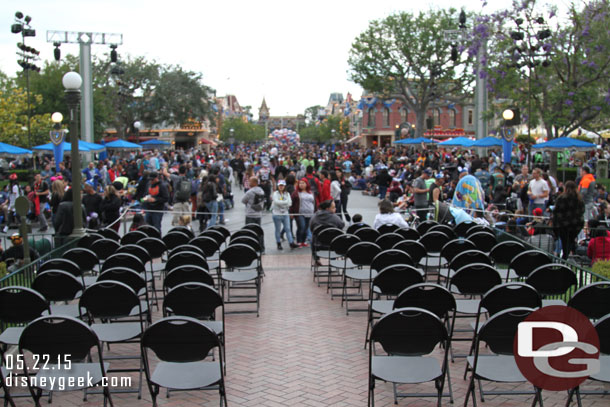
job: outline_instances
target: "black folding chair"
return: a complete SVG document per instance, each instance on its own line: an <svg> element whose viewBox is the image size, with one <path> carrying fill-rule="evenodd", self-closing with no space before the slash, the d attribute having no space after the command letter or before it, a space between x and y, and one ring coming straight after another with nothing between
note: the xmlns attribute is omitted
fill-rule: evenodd
<svg viewBox="0 0 610 407"><path fill-rule="evenodd" d="M103 228L96 231L100 234L105 237L104 238L113 240L119 242L121 238L118 232L117 233L114 229L108 228Z"/></svg>
<svg viewBox="0 0 610 407"><path fill-rule="evenodd" d="M342 305L345 301L346 309L346 314L349 315L349 302L351 297L358 297L357 301L365 301L362 288L364 283L369 288L370 283L377 273L376 271L371 268L371 264L376 255L381 252L381 248L377 245L368 241L362 241L351 246L345 256L356 268L346 269L343 276ZM357 289L357 293L347 293L348 288L353 289ZM348 279L355 283L351 286L347 286ZM356 309L359 311L367 311L368 309Z"/></svg>
<svg viewBox="0 0 610 407"><path fill-rule="evenodd" d="M173 316L164 318L148 327L142 336L141 345L145 371L149 389L154 407L156 407L160 387L164 387L170 390L207 390L218 389L220 397L220 406L227 405L224 376L224 353L222 349L222 343L216 333L201 322L193 318L182 316ZM219 348L218 360L212 362L206 361L210 351ZM153 352L159 361L153 370L150 362L149 351Z"/></svg>
<svg viewBox="0 0 610 407"><path fill-rule="evenodd" d="M106 238L102 238L104 239L99 239L95 241L91 244L90 248L97 256L99 261L102 262L104 261L118 250L121 244L118 241Z"/></svg>
<svg viewBox="0 0 610 407"><path fill-rule="evenodd" d="M468 222L462 222L456 225L454 228L455 233L460 237L466 237L468 230L472 227L477 225L476 223L466 221Z"/></svg>
<svg viewBox="0 0 610 407"><path fill-rule="evenodd" d="M439 225L434 225L426 231L426 233L433 232L437 232L435 231L441 232L447 235L451 240L459 238L453 229L453 228L447 225L441 224L437 224Z"/></svg>
<svg viewBox="0 0 610 407"><path fill-rule="evenodd" d="M489 253L494 262L495 267L497 268L504 280L508 281L519 278L515 272L510 270L510 264L515 257L526 251L525 246L521 243L517 241L508 240L506 241L500 242L493 246Z"/></svg>
<svg viewBox="0 0 610 407"><path fill-rule="evenodd" d="M397 229L401 228L397 225L393 224L383 224L377 229L381 235L383 235L389 233L394 233Z"/></svg>
<svg viewBox="0 0 610 407"><path fill-rule="evenodd" d="M469 234L467 238L470 241L475 245L477 249L486 253L489 253L493 247L497 244L497 242L495 234L484 231L480 231L480 232Z"/></svg>
<svg viewBox="0 0 610 407"><path fill-rule="evenodd" d="M149 237L161 239L161 234L159 230L155 227L151 225L143 225L137 228L137 230L143 232Z"/></svg>
<svg viewBox="0 0 610 407"><path fill-rule="evenodd" d="M179 246L187 243L191 238L186 233L179 231L174 231L176 232L167 233L162 239L166 246L168 251L170 251Z"/></svg>
<svg viewBox="0 0 610 407"><path fill-rule="evenodd" d="M380 246L382 250L392 249L396 244L403 241L405 239L401 235L397 233L388 232L381 235L376 239L375 243Z"/></svg>
<svg viewBox="0 0 610 407"><path fill-rule="evenodd" d="M90 232L88 234L80 238L78 242L77 243L77 247L80 247L90 249L92 244L97 240L105 238L104 237L104 236L98 233Z"/></svg>
<svg viewBox="0 0 610 407"><path fill-rule="evenodd" d="M79 317L81 313L78 308L78 304L72 303L67 305L67 303L76 299L80 296L84 288L81 279L76 277L70 273L59 270L48 270L38 274L32 283L32 288L44 296L47 301L49 301L52 315L62 315L72 317Z"/></svg>
<svg viewBox="0 0 610 407"><path fill-rule="evenodd" d="M418 241L421 236L419 232L415 229L411 228L398 228L395 233L400 234L403 238L405 240L409 240Z"/></svg>
<svg viewBox="0 0 610 407"><path fill-rule="evenodd" d="M355 234L355 230L356 231L361 228L370 228L370 225L363 223L355 223L347 227L346 233L349 234Z"/></svg>
<svg viewBox="0 0 610 407"><path fill-rule="evenodd" d="M525 279L530 275L532 271L541 266L552 262L549 256L545 253L539 250L528 250L521 253L514 257L510 263L509 269L513 271L520 278Z"/></svg>
<svg viewBox="0 0 610 407"><path fill-rule="evenodd" d="M0 321L5 327L0 334L0 344L9 345L17 345L24 326L6 326L9 325L23 325L28 323L46 313L50 314L50 308L49 303L43 295L36 291L30 288L18 286L7 286L0 289Z"/></svg>
<svg viewBox="0 0 610 407"><path fill-rule="evenodd" d="M420 235L421 236L422 236L427 233L428 230L434 226L438 225L439 223L435 221L429 220L425 220L417 225L416 229Z"/></svg>
<svg viewBox="0 0 610 407"><path fill-rule="evenodd" d="M192 230L185 226L175 226L167 232L170 233L177 232L181 232L185 234L191 239L195 237L195 235Z"/></svg>
<svg viewBox="0 0 610 407"><path fill-rule="evenodd" d="M569 290L573 287L577 286L578 282L576 275L573 270L565 265L557 263L551 263L537 268L526 278L526 283L534 287L542 297L543 306L556 305L566 305L566 301L569 297ZM554 298L544 298L546 297L556 297Z"/></svg>
<svg viewBox="0 0 610 407"><path fill-rule="evenodd" d="M363 241L374 243L380 235L379 231L375 229L369 227L367 228L360 228L353 233Z"/></svg>
<svg viewBox="0 0 610 407"><path fill-rule="evenodd" d="M610 282L603 281L590 284L580 288L573 294L567 305L581 312L588 318L594 320L598 320L610 314Z"/></svg>
<svg viewBox="0 0 610 407"><path fill-rule="evenodd" d="M190 240L189 243L184 245L179 246L170 251L168 258L172 257L173 255L178 253L181 252L189 251L190 252L194 252L200 255L205 258L206 257L204 251L200 248L194 245L190 244Z"/></svg>
<svg viewBox="0 0 610 407"><path fill-rule="evenodd" d="M220 259L221 260L219 272L220 280L220 291L226 304L233 304L256 303L256 311L240 310L231 312L236 313L256 312L257 316L259 315L260 301L261 277L261 269L259 263L259 257L256 251L252 247L239 243L229 245L221 254ZM255 295L239 294L231 294L231 288L236 289L255 289ZM226 296L224 293L226 287Z"/></svg>
<svg viewBox="0 0 610 407"><path fill-rule="evenodd" d="M423 244L417 241L413 240L405 240L398 243L392 248L406 252L411 258L414 264L421 265L422 260L427 254L426 249Z"/></svg>
<svg viewBox="0 0 610 407"><path fill-rule="evenodd" d="M149 236L141 230L135 230L129 232L122 236L121 240L120 241L121 245L134 244L135 244L139 241Z"/></svg>
<svg viewBox="0 0 610 407"><path fill-rule="evenodd" d="M172 289L177 286L186 283L194 282L201 283L214 287L215 284L212 276L205 268L194 265L180 265L168 272L164 280L164 286L165 296Z"/></svg>

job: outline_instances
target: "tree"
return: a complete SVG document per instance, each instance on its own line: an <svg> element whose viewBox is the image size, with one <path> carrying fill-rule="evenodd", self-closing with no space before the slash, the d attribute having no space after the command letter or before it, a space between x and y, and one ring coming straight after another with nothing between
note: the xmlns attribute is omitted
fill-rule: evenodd
<svg viewBox="0 0 610 407"><path fill-rule="evenodd" d="M319 116L319 112L323 109L323 107L319 105L315 105L310 107L305 110L304 114L306 123L309 124L315 123L320 120Z"/></svg>
<svg viewBox="0 0 610 407"><path fill-rule="evenodd" d="M236 142L248 142L261 141L265 140L266 136L264 127L259 125L248 122L240 118L228 118L223 121L221 130L220 131L220 139L226 143L232 136ZM229 131L233 128L233 132Z"/></svg>
<svg viewBox="0 0 610 407"><path fill-rule="evenodd" d="M367 91L386 97L397 97L411 110L416 113L416 130L418 138L424 134L426 113L431 104L438 103L442 100L461 101L468 97L473 78L470 68L472 60L460 61L460 56L454 61L451 57L451 46L444 38L444 30L458 29L458 17L455 9L433 10L415 15L404 11L381 20L372 21L367 29L357 37L352 46L348 61L351 71L351 80L360 85Z"/></svg>

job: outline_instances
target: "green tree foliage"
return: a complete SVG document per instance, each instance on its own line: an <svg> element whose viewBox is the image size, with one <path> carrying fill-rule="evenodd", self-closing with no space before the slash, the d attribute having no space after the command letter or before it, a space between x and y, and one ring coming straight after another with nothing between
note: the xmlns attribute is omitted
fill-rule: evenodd
<svg viewBox="0 0 610 407"><path fill-rule="evenodd" d="M343 118L337 115L333 115L324 119L318 124L314 123L299 129L299 133L300 139L304 141L323 142L330 142L333 137L333 129L334 131L334 139L337 141L344 141L348 139L350 135L349 130L349 118Z"/></svg>
<svg viewBox="0 0 610 407"><path fill-rule="evenodd" d="M351 80L360 85L367 91L387 97L399 97L417 116L416 130L418 137L422 135L425 127L426 110L434 103L442 103L446 100L457 101L468 97L473 78L470 67L472 60L451 60L451 45L444 39L444 31L458 29L458 16L455 9L448 10L430 10L416 15L406 12L395 14L381 20L372 21L367 29L357 37L352 45L348 61L351 71Z"/></svg>
<svg viewBox="0 0 610 407"><path fill-rule="evenodd" d="M304 114L307 125L308 124L316 123L319 119L319 113L322 108L323 110L323 107L319 105L315 105L310 107L305 110Z"/></svg>
<svg viewBox="0 0 610 407"><path fill-rule="evenodd" d="M240 118L230 118L223 121L220 133L220 139L224 142L228 142L232 136L236 142L247 142L262 141L266 139L265 128L262 126L245 121ZM233 133L229 130L233 128Z"/></svg>

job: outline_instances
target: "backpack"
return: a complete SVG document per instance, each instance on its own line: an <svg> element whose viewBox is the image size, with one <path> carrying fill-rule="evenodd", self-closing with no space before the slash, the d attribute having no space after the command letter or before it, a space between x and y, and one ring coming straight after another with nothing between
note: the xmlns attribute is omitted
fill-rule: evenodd
<svg viewBox="0 0 610 407"><path fill-rule="evenodd" d="M251 209L254 211L262 211L264 207L265 198L265 194L258 194L254 193L254 198L251 205Z"/></svg>
<svg viewBox="0 0 610 407"><path fill-rule="evenodd" d="M192 189L192 185L191 182L186 179L186 177L182 177L178 183L178 187L175 193L176 200L184 202L190 200L191 193Z"/></svg>

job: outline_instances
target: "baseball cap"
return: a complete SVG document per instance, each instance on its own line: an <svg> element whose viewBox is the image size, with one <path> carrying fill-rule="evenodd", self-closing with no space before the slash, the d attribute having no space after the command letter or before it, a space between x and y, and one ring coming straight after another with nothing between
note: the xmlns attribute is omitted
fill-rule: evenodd
<svg viewBox="0 0 610 407"><path fill-rule="evenodd" d="M92 180L88 180L84 183L87 185L92 187L93 189L94 185L94 184Z"/></svg>
<svg viewBox="0 0 610 407"><path fill-rule="evenodd" d="M542 216L543 211L542 210L541 208L535 208L533 211L533 215L536 216Z"/></svg>
<svg viewBox="0 0 610 407"><path fill-rule="evenodd" d="M286 185L286 181L284 180L279 180L277 183L278 186L283 185L285 186Z"/></svg>
<svg viewBox="0 0 610 407"><path fill-rule="evenodd" d="M429 176L433 175L432 174L432 171L429 169L425 169L423 172Z"/></svg>
<svg viewBox="0 0 610 407"><path fill-rule="evenodd" d="M437 173L439 174L436 174L435 178L438 179L443 179L444 177L445 176L441 173Z"/></svg>

